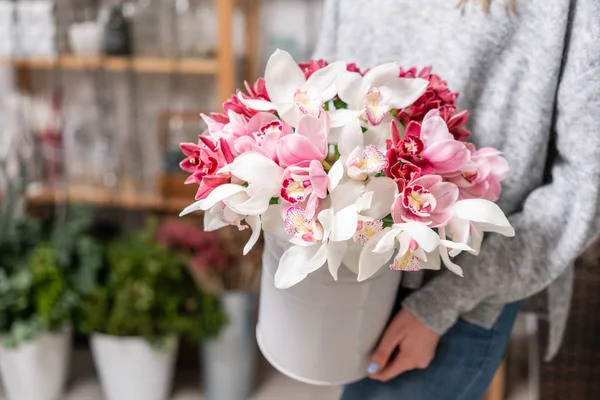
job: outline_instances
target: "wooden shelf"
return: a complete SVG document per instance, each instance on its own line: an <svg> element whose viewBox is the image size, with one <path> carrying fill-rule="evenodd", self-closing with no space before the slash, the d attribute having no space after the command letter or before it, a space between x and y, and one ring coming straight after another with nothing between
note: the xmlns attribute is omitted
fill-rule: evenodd
<svg viewBox="0 0 600 400"><path fill-rule="evenodd" d="M135 57L131 58L123 57L109 57L87 56L64 55L56 58L42 58L4 59L0 60L0 64L7 64L17 68L41 69L39 70L58 68L72 70L100 70L113 71L117 72L130 70L142 73L170 73L193 74L216 74L218 69L216 60L212 59L177 59L142 57Z"/></svg>
<svg viewBox="0 0 600 400"><path fill-rule="evenodd" d="M29 191L27 196L29 204L36 206L57 204L66 202L70 203L91 204L99 207L116 208L131 210L139 210L156 211L172 213L178 213L186 207L194 202L194 199L180 198L163 198L156 196L147 196L127 194L122 194L117 190L112 191L105 189L101 189L90 187L80 187L74 186L65 190L49 187L38 187Z"/></svg>

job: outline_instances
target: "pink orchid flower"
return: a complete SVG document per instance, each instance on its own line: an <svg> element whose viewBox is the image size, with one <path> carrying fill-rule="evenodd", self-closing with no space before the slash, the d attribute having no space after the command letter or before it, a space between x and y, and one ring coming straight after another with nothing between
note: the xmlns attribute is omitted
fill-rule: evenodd
<svg viewBox="0 0 600 400"><path fill-rule="evenodd" d="M317 160L321 161L325 159L328 153L328 147L327 138L330 128L329 115L325 113L319 118L309 115L305 115L300 118L295 134L286 135L279 140L276 151L279 163L283 167L294 165L307 161Z"/></svg>
<svg viewBox="0 0 600 400"><path fill-rule="evenodd" d="M216 188L228 182L230 178L230 174L222 174L217 172L223 167L233 162L234 158L226 141L222 139L214 141L205 136L200 136L198 144L190 143L181 143L180 147L186 157L180 164L181 169L192 174L185 182L186 184L199 183L199 188L196 195L197 200L204 199Z"/></svg>
<svg viewBox="0 0 600 400"><path fill-rule="evenodd" d="M501 156L501 152L491 147L485 147L478 150L471 144L466 144L467 147L471 153L471 158L475 165L476 169L470 169L457 175L447 179L457 185L459 189L459 199L475 199L480 198L495 202L499 198L501 190L501 186L500 182L505 179L509 172L509 166L507 161Z"/></svg>
<svg viewBox="0 0 600 400"><path fill-rule="evenodd" d="M399 223L413 221L420 222L433 228L443 226L452 218L452 206L458 198L459 194L458 188L455 184L448 182L444 182L442 177L438 175L427 175L416 179L408 184L397 198L392 206L392 215L394 222Z"/></svg>
<svg viewBox="0 0 600 400"><path fill-rule="evenodd" d="M294 206L299 205L304 208L308 218L312 218L316 213L319 207L321 200L326 198L329 179L320 162L316 160L311 161L288 167L284 172L281 190L281 198L285 201Z"/></svg>
<svg viewBox="0 0 600 400"><path fill-rule="evenodd" d="M274 114L261 112L250 119L246 127L246 134L235 139L233 144L234 150L237 154L252 151L262 154L270 158L276 162L278 162L277 152L276 154L277 144L281 137L292 133L291 127L286 123L278 119Z"/></svg>
<svg viewBox="0 0 600 400"><path fill-rule="evenodd" d="M406 128L404 138L400 139L394 132L394 125L392 131L393 144L397 151L400 158L410 161L421 169L421 174L434 173L444 176L451 176L458 175L463 170L476 167L470 158L470 153L465 144L456 140L449 131L445 121L439 115L438 110L431 110L421 123L411 121Z"/></svg>

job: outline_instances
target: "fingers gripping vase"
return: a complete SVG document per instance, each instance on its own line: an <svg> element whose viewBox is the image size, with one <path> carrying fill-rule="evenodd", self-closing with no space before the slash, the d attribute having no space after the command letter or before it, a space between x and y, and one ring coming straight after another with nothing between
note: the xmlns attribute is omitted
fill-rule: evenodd
<svg viewBox="0 0 600 400"><path fill-rule="evenodd" d="M368 281L358 282L356 275L342 265L339 271L338 281L334 281L326 267L319 269L297 285L285 290L277 289L274 285L274 277L283 249L274 238L267 236L265 242L257 334L257 340L264 357L279 371L296 380L315 385L338 385L348 383L365 378L370 355L387 323L394 305L401 274L384 267Z"/></svg>

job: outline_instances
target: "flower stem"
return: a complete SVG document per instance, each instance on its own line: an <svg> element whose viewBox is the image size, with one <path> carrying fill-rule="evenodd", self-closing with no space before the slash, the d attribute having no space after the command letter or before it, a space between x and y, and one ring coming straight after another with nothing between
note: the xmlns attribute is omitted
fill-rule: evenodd
<svg viewBox="0 0 600 400"><path fill-rule="evenodd" d="M326 172L330 170L331 169L331 165L325 160L322 160L321 162L324 168L324 169Z"/></svg>

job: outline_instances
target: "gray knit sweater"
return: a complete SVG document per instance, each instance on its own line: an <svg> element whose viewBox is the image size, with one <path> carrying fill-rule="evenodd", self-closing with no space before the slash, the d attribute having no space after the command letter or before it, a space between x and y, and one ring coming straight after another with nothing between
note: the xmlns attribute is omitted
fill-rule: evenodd
<svg viewBox="0 0 600 400"><path fill-rule="evenodd" d="M492 146L502 150L511 167L511 174L504 182L500 204L518 233L512 238L489 234L478 257L467 255L458 260L465 271L464 279L448 272L441 273L405 300L403 304L435 331L443 334L461 317L481 327L491 327L505 303L525 299L537 294L544 300L551 322L549 356L553 355L559 346L568 313L572 282L572 266L575 259L598 231L600 179L600 0L516 0L516 13L507 10L506 1L491 0L489 13L483 12L479 1L470 1L460 10L452 0L326 0L322 33L316 56L330 60L353 61L363 68L390 61L399 61L404 67L433 65L433 71L447 80L451 90L460 92L459 107L471 111L469 126L477 146Z"/></svg>

